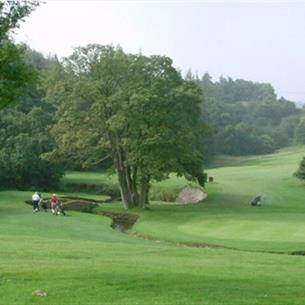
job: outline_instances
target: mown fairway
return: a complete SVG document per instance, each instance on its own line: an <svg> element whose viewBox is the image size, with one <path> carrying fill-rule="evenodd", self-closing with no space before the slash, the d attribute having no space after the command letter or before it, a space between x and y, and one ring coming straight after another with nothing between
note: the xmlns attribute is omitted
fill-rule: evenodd
<svg viewBox="0 0 305 305"><path fill-rule="evenodd" d="M168 240L185 242L208 243L241 249L261 251L280 251L305 250L305 185L292 176L305 151L300 148L292 150L283 151L279 154L256 158L240 159L241 165L233 167L229 166L208 170L209 175L215 177L215 182L207 185L209 197L203 204L196 205L169 207L171 206L160 206L156 207L161 213L145 213L143 221L139 222L135 229L146 234ZM250 207L250 200L258 194L263 195L263 207Z"/></svg>
<svg viewBox="0 0 305 305"><path fill-rule="evenodd" d="M120 304L156 304L251 305L255 304L300 305L305 303L305 257L286 254L276 254L267 252L288 252L305 249L305 204L304 200L305 186L292 176L305 149L300 148L270 156L238 161L239 166L217 168L207 171L215 178L215 182L207 185L209 196L203 204L186 206L153 204L149 211L134 211L142 216L131 232L153 237L157 240L146 240L110 229L110 219L96 215L72 212L66 217L52 217L50 213L33 214L30 207L23 203L32 193L7 191L0 194L0 305L44 304L53 305ZM239 249L231 250L224 248L200 248L183 246L183 242L201 244L206 243ZM263 195L263 207L251 208L248 201L257 194ZM101 205L101 209L123 211L118 204ZM47 297L32 296L32 291L42 289L49 293ZM175 179L164 183L175 185Z"/></svg>

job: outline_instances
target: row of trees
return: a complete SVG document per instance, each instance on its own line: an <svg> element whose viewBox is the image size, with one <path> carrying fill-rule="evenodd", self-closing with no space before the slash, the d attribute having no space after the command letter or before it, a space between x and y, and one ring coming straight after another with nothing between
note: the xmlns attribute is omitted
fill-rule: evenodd
<svg viewBox="0 0 305 305"><path fill-rule="evenodd" d="M213 132L209 140L209 151L210 155L221 154L240 155L259 154L271 153L280 148L295 144L305 144L305 116L304 109L298 109L294 103L283 98L277 99L275 92L270 84L256 83L240 79L234 80L230 78L221 77L218 81L214 82L209 74L205 74L201 78L192 76L189 72L187 77L197 82L202 89L205 101L203 110L204 120L211 128Z"/></svg>
<svg viewBox="0 0 305 305"><path fill-rule="evenodd" d="M56 121L56 108L52 105L44 102L45 90L43 86L44 78L50 71L51 67L57 64L56 58L45 59L41 54L24 48L22 59L27 66L31 68L32 72L36 75L36 81L27 85L26 89L23 90L22 98L13 106L2 109L0 119L0 187L7 188L28 189L32 187L41 189L57 187L59 180L63 173L63 167L57 162L44 159L40 156L53 149L55 143L49 129Z"/></svg>
<svg viewBox="0 0 305 305"><path fill-rule="evenodd" d="M18 104L14 109L2 110L0 118L0 186L5 187L25 188L33 185L42 186L51 185L53 181L58 180L58 176L57 172L49 169L50 165L49 161L43 161L40 157L41 153L49 149L47 133L43 132L44 128L41 123L40 117L45 117L45 111L39 106L42 99L42 93L38 88L39 74L37 68L33 64L26 60L26 47L15 43L12 38L12 34L15 28L18 28L23 19L31 13L38 5L38 1L25 1L11 0L9 1L0 1L0 110L12 103ZM53 175L56 172L55 180Z"/></svg>
<svg viewBox="0 0 305 305"><path fill-rule="evenodd" d="M11 0L9 1L0 1L0 109L3 108L13 101L15 101L20 98L24 90L28 84L35 81L35 74L32 68L24 62L23 58L24 48L20 45L15 44L11 37L14 29L19 27L21 21L33 11L38 5L38 1L25 1Z"/></svg>

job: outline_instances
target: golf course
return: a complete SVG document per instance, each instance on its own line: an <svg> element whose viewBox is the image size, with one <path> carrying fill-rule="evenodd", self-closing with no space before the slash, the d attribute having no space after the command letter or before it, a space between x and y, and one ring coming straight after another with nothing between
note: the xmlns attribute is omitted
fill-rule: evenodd
<svg viewBox="0 0 305 305"><path fill-rule="evenodd" d="M0 0L0 305L305 305L305 131L304 50L301 29L305 27L304 1L194 1L18 0Z"/></svg>
<svg viewBox="0 0 305 305"><path fill-rule="evenodd" d="M304 203L305 185L293 176L304 153L304 147L294 147L269 155L245 157L219 157L207 172L215 180L205 186L209 197L199 204L181 204L153 201L148 209L133 209L126 212L140 216L132 229L122 232L111 228L111 219L100 215L100 211L126 213L120 202L100 203L93 213L67 211L67 216L54 216L49 212L33 213L31 206L24 203L31 197L32 192L2 191L0 197L0 305L28 305L32 304L63 305L149 304L256 305L300 305L305 303L304 281L305 277L305 238L305 207ZM83 183L87 178L90 183L98 183L106 177L98 173L70 172L63 178L70 182ZM170 179L154 184L152 189L183 187L189 183L185 180L172 175ZM262 195L262 207L252 207L249 202L257 195ZM91 199L100 197L87 194L77 194ZM109 177L110 183L115 183L115 178ZM52 194L44 193L45 199Z"/></svg>

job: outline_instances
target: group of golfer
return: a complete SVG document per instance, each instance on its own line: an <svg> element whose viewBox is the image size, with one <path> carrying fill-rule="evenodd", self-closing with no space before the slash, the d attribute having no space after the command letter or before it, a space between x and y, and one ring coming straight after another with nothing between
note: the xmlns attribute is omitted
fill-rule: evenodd
<svg viewBox="0 0 305 305"><path fill-rule="evenodd" d="M47 211L47 205L48 201L44 200L43 199L42 194L39 192L35 192L32 196L33 212L38 212L41 210ZM51 210L53 215L57 215L61 214L65 215L65 213L61 204L61 202L59 198L56 194L53 194L50 199L49 201L51 206Z"/></svg>

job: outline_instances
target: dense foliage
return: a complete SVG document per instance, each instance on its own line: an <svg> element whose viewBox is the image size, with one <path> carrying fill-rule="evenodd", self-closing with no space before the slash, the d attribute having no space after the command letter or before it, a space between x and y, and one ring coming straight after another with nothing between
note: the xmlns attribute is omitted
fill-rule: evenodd
<svg viewBox="0 0 305 305"><path fill-rule="evenodd" d="M49 91L48 100L59 104L59 122L54 126L53 131L58 147L53 153L48 155L55 160L62 155L72 155L75 151L84 153L86 161L102 159L107 154L111 155L117 173L123 204L128 208L134 206L144 206L147 202L151 179L162 179L172 172L192 178L196 178L200 183L204 183L202 137L203 126L201 121L200 110L201 95L200 88L193 82L183 80L180 74L173 68L171 59L163 56L156 56L146 57L142 55L125 54L121 48L115 48L111 46L91 45L78 49L64 62L62 71L58 71L58 81L52 84L58 89ZM57 94L60 87L60 95Z"/></svg>
<svg viewBox="0 0 305 305"><path fill-rule="evenodd" d="M25 48L14 43L10 36L10 35L15 28L19 26L20 21L31 13L38 4L38 1L23 1L12 0L8 1L0 1L0 109L8 105L8 104L16 102L20 97L27 86L35 80L35 73L27 63L24 60L23 56Z"/></svg>
<svg viewBox="0 0 305 305"><path fill-rule="evenodd" d="M53 121L49 119L48 108L43 106L42 101L44 94L38 87L38 75L44 67L37 66L37 59L44 63L45 59L42 56L32 51L32 53L23 46L15 44L11 36L14 29L18 27L21 21L32 12L39 3L36 1L22 1L13 0L9 1L0 1L0 110L9 104L20 103L14 108L1 110L0 123L0 183L1 187L25 188L36 187L44 188L54 186L57 184L61 175L56 166L40 157L42 153L50 149L52 146L45 127ZM33 62L28 61L31 57Z"/></svg>
<svg viewBox="0 0 305 305"><path fill-rule="evenodd" d="M299 179L301 180L305 180L305 158L304 156L299 165L299 167L295 173L294 175Z"/></svg>
<svg viewBox="0 0 305 305"><path fill-rule="evenodd" d="M285 147L297 143L305 142L304 129L300 119L305 115L301 109L298 109L294 103L283 98L277 99L274 90L270 84L256 83L239 79L235 80L222 77L214 83L209 75L205 74L201 79L194 78L201 87L205 98L204 109L204 118L206 123L212 128L213 132L209 140L209 149L211 155L218 154L243 155L256 154L262 154L274 152L278 148Z"/></svg>
<svg viewBox="0 0 305 305"><path fill-rule="evenodd" d="M13 107L6 108L1 111L0 122L0 184L2 188L12 188L23 189L36 188L43 189L56 187L62 175L62 169L57 163L42 159L42 154L52 149L54 144L48 126L54 124L56 108L44 101L45 92L42 88L41 81L27 89L19 103ZM57 64L55 59L46 59L38 53L27 49L23 60L34 69L42 78L46 76L49 69Z"/></svg>

